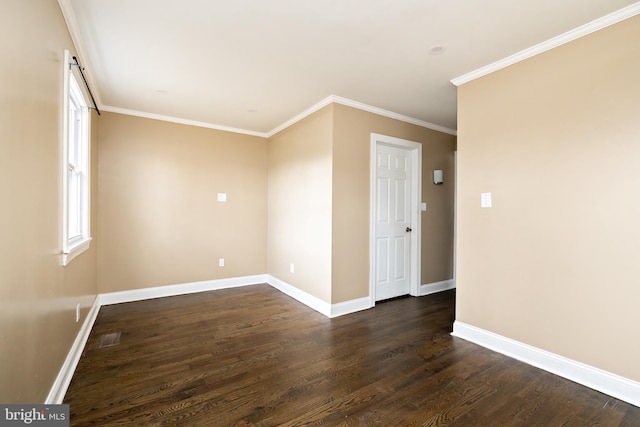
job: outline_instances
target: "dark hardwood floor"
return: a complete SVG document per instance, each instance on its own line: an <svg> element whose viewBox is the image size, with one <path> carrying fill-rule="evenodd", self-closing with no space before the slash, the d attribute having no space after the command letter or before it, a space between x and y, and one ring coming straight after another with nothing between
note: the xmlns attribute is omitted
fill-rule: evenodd
<svg viewBox="0 0 640 427"><path fill-rule="evenodd" d="M355 426L366 425L560 426L640 426L640 408L628 404L481 347L450 336L454 315L455 290L420 298L403 298L377 304L375 308L330 320L267 285L245 287L102 307L65 399L71 409L71 425L103 426L110 425L161 425L214 426L237 425L289 426L314 424ZM100 347L102 335L121 332L119 344ZM102 344L117 342L112 334Z"/></svg>

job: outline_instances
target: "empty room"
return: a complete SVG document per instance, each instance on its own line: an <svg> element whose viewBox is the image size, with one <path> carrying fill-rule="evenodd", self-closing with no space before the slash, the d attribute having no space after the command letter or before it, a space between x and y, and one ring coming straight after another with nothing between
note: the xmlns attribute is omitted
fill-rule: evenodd
<svg viewBox="0 0 640 427"><path fill-rule="evenodd" d="M640 426L640 331L637 312L640 299L640 202L636 198L640 181L640 2L625 0L516 1L372 0L253 1L185 0L1 0L0 7L1 58L0 63L0 255L0 424L5 425L281 425L579 425Z"/></svg>

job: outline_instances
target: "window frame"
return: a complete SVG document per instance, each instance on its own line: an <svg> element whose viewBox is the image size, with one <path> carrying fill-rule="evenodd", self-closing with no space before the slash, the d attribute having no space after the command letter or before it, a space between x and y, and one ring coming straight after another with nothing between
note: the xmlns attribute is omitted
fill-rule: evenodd
<svg viewBox="0 0 640 427"><path fill-rule="evenodd" d="M64 68L62 130L62 163L61 167L62 183L62 265L66 266L77 256L89 249L91 240L90 208L91 198L90 186L91 130L90 112L87 101L87 96L79 82L79 73L73 71L76 66L71 63L71 53L65 49L63 64ZM74 183L78 186L75 193L71 194L69 186ZM76 203L73 215L72 210L74 201ZM75 219L74 224L69 223Z"/></svg>

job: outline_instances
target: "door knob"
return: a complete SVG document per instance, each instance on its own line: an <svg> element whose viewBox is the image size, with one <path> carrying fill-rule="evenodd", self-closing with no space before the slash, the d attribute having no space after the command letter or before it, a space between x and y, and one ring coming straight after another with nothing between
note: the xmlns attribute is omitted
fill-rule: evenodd
<svg viewBox="0 0 640 427"><path fill-rule="evenodd" d="M412 228L408 227L406 227L406 232L411 232L412 230Z"/></svg>

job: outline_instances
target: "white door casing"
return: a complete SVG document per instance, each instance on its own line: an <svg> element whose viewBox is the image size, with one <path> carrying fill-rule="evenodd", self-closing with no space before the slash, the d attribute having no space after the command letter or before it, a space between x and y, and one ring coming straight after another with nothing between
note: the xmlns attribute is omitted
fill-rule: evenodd
<svg viewBox="0 0 640 427"><path fill-rule="evenodd" d="M377 134L371 134L371 189L370 290L371 306L375 305L375 301L407 294L419 296L420 263L420 236L419 205L421 190L421 144L414 142Z"/></svg>

